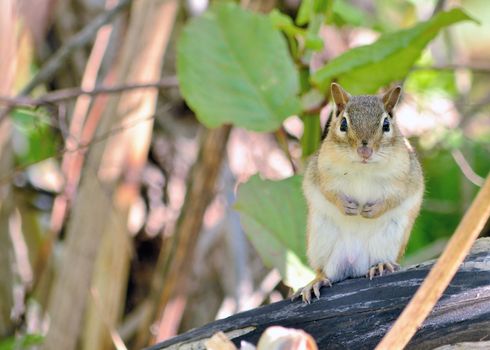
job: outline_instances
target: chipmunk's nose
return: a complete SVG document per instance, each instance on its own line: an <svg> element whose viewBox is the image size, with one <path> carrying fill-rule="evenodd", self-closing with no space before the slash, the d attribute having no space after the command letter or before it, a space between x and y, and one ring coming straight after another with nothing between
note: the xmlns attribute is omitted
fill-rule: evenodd
<svg viewBox="0 0 490 350"><path fill-rule="evenodd" d="M357 148L357 152L359 156L365 160L369 159L371 156L373 152L373 150L371 147L367 147L367 141L365 145L364 142L364 141L362 142L363 146Z"/></svg>

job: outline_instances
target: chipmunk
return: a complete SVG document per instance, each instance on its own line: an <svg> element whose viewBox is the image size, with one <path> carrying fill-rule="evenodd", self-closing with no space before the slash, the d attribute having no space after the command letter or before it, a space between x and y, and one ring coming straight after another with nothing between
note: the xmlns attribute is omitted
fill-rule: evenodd
<svg viewBox="0 0 490 350"><path fill-rule="evenodd" d="M307 244L307 255L311 266L316 272L315 279L296 293L293 298L300 296L308 304L311 300L311 291L319 299L320 287L352 277L383 275L384 271L394 272L398 267L397 263L403 254L415 219L419 213L424 190L424 182L421 167L410 144L402 135L396 123L393 110L399 99L401 88L396 86L382 96L370 95L352 96L336 83L332 83L331 92L336 108L327 125L328 130L318 152L309 160L304 177L303 190L308 205Z"/></svg>

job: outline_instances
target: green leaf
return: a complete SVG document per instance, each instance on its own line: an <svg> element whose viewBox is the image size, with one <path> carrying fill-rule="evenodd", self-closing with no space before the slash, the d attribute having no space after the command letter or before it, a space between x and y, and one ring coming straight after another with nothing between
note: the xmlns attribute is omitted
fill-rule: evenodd
<svg viewBox="0 0 490 350"><path fill-rule="evenodd" d="M246 183L239 187L237 200L235 207L241 214L241 223L248 237L267 266L278 268L285 283L291 287L296 289L311 281L314 276L307 263L306 252L306 204L301 189L302 176L294 176L284 180L278 181L263 180L256 174Z"/></svg>
<svg viewBox="0 0 490 350"><path fill-rule="evenodd" d="M308 23L312 20L315 15L327 15L331 10L333 6L333 0L302 0L301 3L296 20L297 24L302 26Z"/></svg>
<svg viewBox="0 0 490 350"><path fill-rule="evenodd" d="M218 4L201 16L190 21L184 30L179 40L177 52L177 67L180 89L187 103L196 113L199 120L208 127L216 127L223 124L229 123L255 131L271 131L277 129L284 119L299 112L300 104L298 97L299 87L298 75L289 54L285 39L273 25L267 16L244 10L232 3Z"/></svg>
<svg viewBox="0 0 490 350"><path fill-rule="evenodd" d="M304 25L308 23L313 12L313 0L302 0L296 19L296 23L299 25Z"/></svg>
<svg viewBox="0 0 490 350"><path fill-rule="evenodd" d="M324 43L322 39L316 34L309 32L308 32L305 39L305 47L314 51L319 51L323 49L324 45Z"/></svg>
<svg viewBox="0 0 490 350"><path fill-rule="evenodd" d="M335 0L333 3L332 13L332 17L331 22L338 26L348 25L359 26L365 25L367 21L365 15L363 11L356 7L351 5L343 0Z"/></svg>
<svg viewBox="0 0 490 350"><path fill-rule="evenodd" d="M319 114L307 114L302 117L304 128L304 132L301 138L302 158L305 159L312 154L319 148L321 136L321 128Z"/></svg>
<svg viewBox="0 0 490 350"><path fill-rule="evenodd" d="M465 137L462 129L458 128L454 128L456 129L448 129L445 133L444 131L444 136L441 141L444 148L450 150L458 149L462 148L463 145L465 140Z"/></svg>
<svg viewBox="0 0 490 350"><path fill-rule="evenodd" d="M352 49L333 60L314 74L311 80L324 92L332 81L336 80L350 92L354 94L376 92L379 88L397 80L404 78L425 47L438 33L442 28L458 22L473 19L460 9L453 9L447 12L441 12L434 17L411 28L384 35L373 44Z"/></svg>
<svg viewBox="0 0 490 350"><path fill-rule="evenodd" d="M50 122L50 117L47 111L42 108L35 109L17 108L10 112L13 120L14 131L17 142L15 145L14 150L16 157L16 161L20 164L29 164L36 163L56 155L60 141L52 129Z"/></svg>
<svg viewBox="0 0 490 350"><path fill-rule="evenodd" d="M434 96L440 96L442 95L448 98L456 98L459 92L456 86L455 70L446 70L442 71L438 70L434 70L431 68L435 63L430 52L425 51L414 65L418 69L413 70L404 82L404 90L407 92L415 93L419 95L428 103L434 100Z"/></svg>
<svg viewBox="0 0 490 350"><path fill-rule="evenodd" d="M450 98L455 98L459 93L456 86L455 76L455 72L450 70L446 71L436 71L429 68L425 70L422 68L411 73L404 84L404 90L419 94L425 99L432 100L434 96L438 96L443 95Z"/></svg>
<svg viewBox="0 0 490 350"><path fill-rule="evenodd" d="M42 344L44 338L42 335L34 334L28 334L18 337L11 337L0 340L0 350L17 350L26 349L32 346Z"/></svg>
<svg viewBox="0 0 490 350"><path fill-rule="evenodd" d="M274 27L281 30L287 34L292 36L295 35L303 35L307 32L305 30L296 26L291 18L287 15L282 13L277 9L273 9L269 14L269 17Z"/></svg>
<svg viewBox="0 0 490 350"><path fill-rule="evenodd" d="M333 4L334 0L302 0L296 18L296 25L302 26L308 24L308 28L311 26L311 22L315 21L315 17L321 17L323 23L323 19L327 16L332 12ZM314 26L319 27L314 30L316 32L319 28L320 22Z"/></svg>

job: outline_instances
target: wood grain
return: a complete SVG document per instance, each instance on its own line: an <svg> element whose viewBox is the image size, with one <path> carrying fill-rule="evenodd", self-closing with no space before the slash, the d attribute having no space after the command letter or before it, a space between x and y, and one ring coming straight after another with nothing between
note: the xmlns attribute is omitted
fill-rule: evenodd
<svg viewBox="0 0 490 350"><path fill-rule="evenodd" d="M417 292L390 331L376 348L376 350L390 350L403 349L410 340L430 312L441 296L456 272L465 257L486 223L490 215L490 176L489 176L456 230L442 254Z"/></svg>
<svg viewBox="0 0 490 350"><path fill-rule="evenodd" d="M302 329L313 336L318 344L319 349L374 349L407 304L430 270L432 263L426 263L389 275L375 278L371 281L364 278L350 279L321 290L321 297L308 305L298 301L293 302L286 300L238 314L203 326L151 347L146 350L179 349L204 349L203 342L217 332L222 331L238 346L242 340L256 344L260 336L267 327L275 325ZM447 344L461 342L478 341L487 336L490 326L490 238L484 238L477 241L470 256L464 262L430 315L407 346L407 349L424 350Z"/></svg>

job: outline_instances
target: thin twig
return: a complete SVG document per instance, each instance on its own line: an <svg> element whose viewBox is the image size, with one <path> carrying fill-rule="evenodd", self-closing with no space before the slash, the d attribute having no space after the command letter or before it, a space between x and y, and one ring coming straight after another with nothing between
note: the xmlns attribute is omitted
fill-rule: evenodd
<svg viewBox="0 0 490 350"><path fill-rule="evenodd" d="M464 116L466 117L467 116L469 118L465 118L462 123L461 128L464 128L468 123L471 118L483 108L490 105L490 94L488 94L479 101L473 104L465 104L470 106L471 107L467 109L469 110L464 111Z"/></svg>
<svg viewBox="0 0 490 350"><path fill-rule="evenodd" d="M155 82L126 84L113 86L99 86L89 90L76 87L58 90L48 93L38 98L31 98L26 96L10 97L0 96L0 102L11 108L14 107L32 107L63 102L67 100L74 99L81 95L86 95L91 96L103 94L108 94L119 93L125 91L138 89L157 88L166 88L178 86L177 78L174 76L170 77L167 77Z"/></svg>
<svg viewBox="0 0 490 350"><path fill-rule="evenodd" d="M89 143L79 143L77 147L69 149L63 148L54 155L41 160L37 160L32 162L28 162L19 165L14 168L11 173L4 176L0 178L0 185L12 180L18 172L23 170L31 166L46 160L49 159L60 159L64 154L86 150L91 146L99 143L118 133L123 132L131 128L136 127L139 123L148 121L155 118L157 116L151 115L151 116L140 118L129 123L124 124L114 128L103 134L97 137L92 139Z"/></svg>
<svg viewBox="0 0 490 350"><path fill-rule="evenodd" d="M154 119L154 115L138 119L126 124L116 127L97 137L95 137L88 143L80 143L77 147L70 149L64 148L61 152L66 153L75 152L88 149L92 145L101 142L118 133L120 133L136 126L140 123Z"/></svg>
<svg viewBox="0 0 490 350"><path fill-rule="evenodd" d="M480 187L484 184L485 179L476 174L470 165L467 161L462 153L459 149L455 149L451 151L451 154L456 163L466 178L475 185L479 187Z"/></svg>
<svg viewBox="0 0 490 350"><path fill-rule="evenodd" d="M26 96L31 93L34 89L41 84L48 82L65 63L66 61L75 50L88 44L95 36L100 28L111 21L117 14L128 6L131 2L131 0L120 0L118 4L111 9L102 13L89 23L80 31L76 34L63 46L58 49L43 66L30 82L22 89L18 96ZM12 107L8 107L0 112L0 123L3 121L10 111Z"/></svg>
<svg viewBox="0 0 490 350"><path fill-rule="evenodd" d="M89 23L80 31L76 34L63 46L57 50L43 66L33 79L24 87L20 93L21 96L25 96L32 92L34 88L43 83L48 82L63 65L73 51L86 45L94 38L100 28L112 20L117 14L128 6L131 2L131 0L120 0L116 6L109 10L102 13Z"/></svg>

